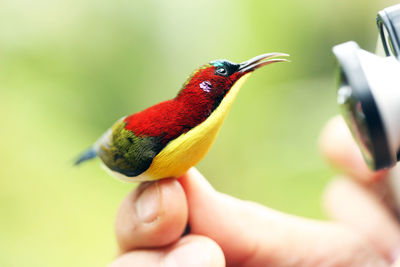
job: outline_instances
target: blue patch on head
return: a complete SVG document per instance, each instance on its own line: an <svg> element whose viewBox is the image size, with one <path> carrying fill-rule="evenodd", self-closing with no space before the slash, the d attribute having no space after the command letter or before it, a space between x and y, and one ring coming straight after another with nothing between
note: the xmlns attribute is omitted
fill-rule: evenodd
<svg viewBox="0 0 400 267"><path fill-rule="evenodd" d="M229 61L225 60L216 60L209 63L212 65L216 67L214 74L226 77L228 77L232 74L239 70L240 66L240 64L233 63Z"/></svg>
<svg viewBox="0 0 400 267"><path fill-rule="evenodd" d="M216 67L220 67L224 66L224 61L222 60L218 60L210 62L210 64Z"/></svg>

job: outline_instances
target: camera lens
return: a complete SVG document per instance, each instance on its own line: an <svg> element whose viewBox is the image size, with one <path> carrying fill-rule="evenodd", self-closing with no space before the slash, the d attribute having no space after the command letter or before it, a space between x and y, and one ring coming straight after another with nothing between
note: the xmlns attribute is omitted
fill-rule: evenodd
<svg viewBox="0 0 400 267"><path fill-rule="evenodd" d="M376 170L391 166L396 162L392 155L389 145L385 127L371 88L370 82L367 78L365 71L370 69L376 62L372 60L375 56L365 51L361 50L355 42L347 42L334 47L333 51L338 61L340 68L337 96L337 100L344 118L355 140L358 144L364 158L371 169Z"/></svg>

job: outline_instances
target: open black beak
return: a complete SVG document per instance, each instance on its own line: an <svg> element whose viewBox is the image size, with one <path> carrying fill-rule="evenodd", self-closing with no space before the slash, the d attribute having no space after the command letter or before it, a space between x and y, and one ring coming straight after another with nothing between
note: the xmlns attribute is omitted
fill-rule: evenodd
<svg viewBox="0 0 400 267"><path fill-rule="evenodd" d="M282 53L266 53L268 54L263 54L246 61L239 64L239 68L238 71L243 72L250 72L255 70L261 67L272 63L279 62L288 62L288 60L286 59L278 58L274 58L280 56L289 56L288 54Z"/></svg>

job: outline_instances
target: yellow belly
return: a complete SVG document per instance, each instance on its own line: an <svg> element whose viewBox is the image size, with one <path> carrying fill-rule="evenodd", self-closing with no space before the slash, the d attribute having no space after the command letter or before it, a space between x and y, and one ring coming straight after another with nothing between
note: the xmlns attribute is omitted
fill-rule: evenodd
<svg viewBox="0 0 400 267"><path fill-rule="evenodd" d="M129 180L139 181L154 180L171 177L178 177L184 174L190 168L198 163L207 153L211 147L241 87L250 74L249 73L240 78L232 87L228 93L223 99L220 104L205 121L189 131L170 142L168 144L153 160L149 168L142 174L136 177L132 177Z"/></svg>

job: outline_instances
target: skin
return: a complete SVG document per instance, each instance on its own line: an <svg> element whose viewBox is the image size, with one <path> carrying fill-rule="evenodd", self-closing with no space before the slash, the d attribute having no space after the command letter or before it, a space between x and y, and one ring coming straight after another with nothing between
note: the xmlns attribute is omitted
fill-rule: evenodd
<svg viewBox="0 0 400 267"><path fill-rule="evenodd" d="M216 191L194 167L186 174L178 179L167 179L150 183L144 183L127 196L121 205L116 220L116 236L120 250L120 256L109 266L114 267L137 266L301 266L400 266L400 261L396 262L400 251L400 227L388 205L381 194L386 172L373 173L368 170L343 121L337 117L328 122L321 135L320 146L323 154L331 164L343 172L328 185L324 194L323 204L332 221L311 220L282 213L252 202L240 200ZM191 229L189 234L182 236L188 222Z"/></svg>

